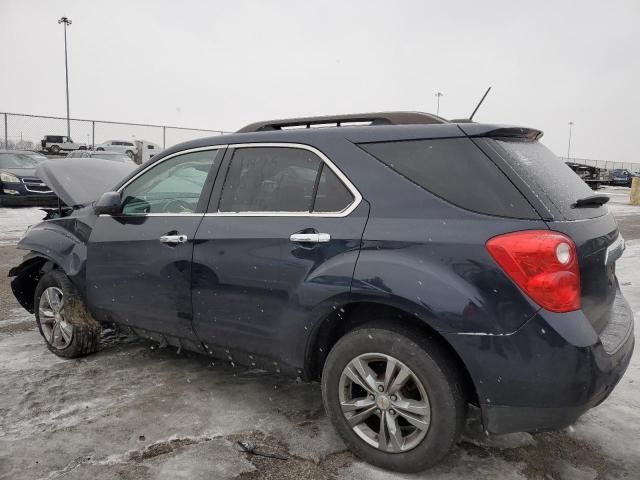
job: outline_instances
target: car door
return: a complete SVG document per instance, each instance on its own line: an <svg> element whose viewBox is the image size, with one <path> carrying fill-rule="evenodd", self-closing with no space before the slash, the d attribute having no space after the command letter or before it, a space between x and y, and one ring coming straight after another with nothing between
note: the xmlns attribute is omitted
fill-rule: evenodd
<svg viewBox="0 0 640 480"><path fill-rule="evenodd" d="M312 147L287 144L236 145L228 151L218 181L207 212L196 234L193 269L194 330L208 348L223 349L222 356L249 355L257 362L259 358L295 365L316 312L323 304L327 309L339 297L349 295L352 276L369 208L356 189L322 153Z"/></svg>
<svg viewBox="0 0 640 480"><path fill-rule="evenodd" d="M191 277L191 264L194 236L201 220L220 161L224 147L215 146L171 154L150 166L121 188L122 213L114 215L99 215L88 242L87 269L87 298L92 311L103 320L110 320L154 332L159 332L181 338L192 338Z"/></svg>

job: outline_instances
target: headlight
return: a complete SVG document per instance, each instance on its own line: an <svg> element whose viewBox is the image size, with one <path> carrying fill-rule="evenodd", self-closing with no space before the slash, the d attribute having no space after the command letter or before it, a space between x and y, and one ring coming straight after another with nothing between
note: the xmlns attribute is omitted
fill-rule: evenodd
<svg viewBox="0 0 640 480"><path fill-rule="evenodd" d="M14 175L8 173L2 172L0 174L0 181L10 183L19 183L20 180Z"/></svg>

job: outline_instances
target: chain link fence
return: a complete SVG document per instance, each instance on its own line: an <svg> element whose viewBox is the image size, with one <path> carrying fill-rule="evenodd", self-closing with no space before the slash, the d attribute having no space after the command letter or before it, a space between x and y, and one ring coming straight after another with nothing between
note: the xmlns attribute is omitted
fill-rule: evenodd
<svg viewBox="0 0 640 480"><path fill-rule="evenodd" d="M199 138L223 134L228 132L220 130L199 129L171 126L79 119L71 118L69 124L69 135L67 131L67 118L61 117L31 115L0 112L0 149L33 150L38 151L42 149L41 141L47 136L68 136L75 143L86 149L110 140L115 140L132 142L139 141L153 142L163 149L182 142Z"/></svg>
<svg viewBox="0 0 640 480"><path fill-rule="evenodd" d="M230 132L220 130L200 129L170 126L80 119L71 118L69 138L84 148L91 148L108 140L133 141L142 141L151 142L165 148L186 141L209 136L220 135ZM41 140L48 135L67 136L67 119L63 117L43 116L0 112L0 149L32 150L37 151L42 150ZM596 167L603 170L626 169L635 173L640 172L640 163L622 162L603 160L560 157L564 160Z"/></svg>

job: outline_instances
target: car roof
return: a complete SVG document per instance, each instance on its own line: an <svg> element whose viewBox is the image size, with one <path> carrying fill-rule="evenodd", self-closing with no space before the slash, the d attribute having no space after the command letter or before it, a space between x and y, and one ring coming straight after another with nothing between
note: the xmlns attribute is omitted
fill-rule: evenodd
<svg viewBox="0 0 640 480"><path fill-rule="evenodd" d="M535 138L539 138L543 134L538 130L499 124L463 123L444 123L428 125L396 125L350 126L313 128L299 128L243 133L235 133L203 138L186 142L170 147L164 151L162 156L188 149L219 145L246 143L299 143L317 146L332 140L346 139L354 143L362 143L437 138L452 138L470 136L485 136L493 132L517 132L509 136L517 136L518 132L525 134L533 133Z"/></svg>

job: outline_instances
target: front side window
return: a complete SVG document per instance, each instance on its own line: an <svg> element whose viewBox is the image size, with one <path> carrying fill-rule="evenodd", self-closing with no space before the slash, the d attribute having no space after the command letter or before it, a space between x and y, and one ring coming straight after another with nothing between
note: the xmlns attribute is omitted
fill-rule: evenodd
<svg viewBox="0 0 640 480"><path fill-rule="evenodd" d="M191 213L195 212L209 172L216 162L218 150L208 150L180 155L161 162L137 178L123 189L122 193L124 214L168 213Z"/></svg>
<svg viewBox="0 0 640 480"><path fill-rule="evenodd" d="M219 212L310 212L315 184L322 161L317 155L310 151L296 148L272 147L254 147L250 148L240 148L235 151L225 181L219 207Z"/></svg>

